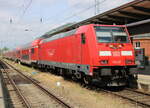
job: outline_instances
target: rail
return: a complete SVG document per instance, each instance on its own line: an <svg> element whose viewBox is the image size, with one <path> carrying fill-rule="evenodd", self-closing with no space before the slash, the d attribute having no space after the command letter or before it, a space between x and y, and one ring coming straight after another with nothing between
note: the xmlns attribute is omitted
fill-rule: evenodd
<svg viewBox="0 0 150 108"><path fill-rule="evenodd" d="M126 88L123 90L119 91L115 92L117 91L113 92L115 91L111 91L104 89L101 90L107 93L109 93L122 98L133 102L137 104L138 105L143 106L145 108L146 107L150 108L150 94L138 91L134 90L135 89Z"/></svg>
<svg viewBox="0 0 150 108"><path fill-rule="evenodd" d="M73 107L66 103L62 100L60 99L48 90L36 82L36 81L22 73L22 72L11 65L6 62L1 60L5 65L11 69L15 70L17 72L22 76L33 84L41 90L50 97L63 106L63 107L68 108L73 108ZM28 103L28 108L31 108L27 101L26 100L24 96L23 98L22 94L21 96L25 101L24 101L27 105ZM21 95L20 91L18 91L19 95L20 93ZM13 84L15 83L13 82L12 82ZM17 87L16 90L18 90ZM15 85L14 87L16 87Z"/></svg>
<svg viewBox="0 0 150 108"><path fill-rule="evenodd" d="M7 70L5 69L4 64L1 59L0 62L1 66L3 69L2 74L3 76L6 72L6 75L8 79L16 91L16 92L20 98L23 102L23 104L24 104L26 108L32 108L30 104L24 96L20 90L15 83L11 78L9 75Z"/></svg>

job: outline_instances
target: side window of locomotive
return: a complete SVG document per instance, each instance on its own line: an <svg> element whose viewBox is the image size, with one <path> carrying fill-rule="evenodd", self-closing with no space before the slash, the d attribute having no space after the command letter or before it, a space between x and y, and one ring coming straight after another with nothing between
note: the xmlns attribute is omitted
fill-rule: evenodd
<svg viewBox="0 0 150 108"><path fill-rule="evenodd" d="M34 48L32 48L31 51L32 55L34 52Z"/></svg>
<svg viewBox="0 0 150 108"><path fill-rule="evenodd" d="M82 44L85 44L86 42L86 38L84 33L82 33L81 36L81 40Z"/></svg>

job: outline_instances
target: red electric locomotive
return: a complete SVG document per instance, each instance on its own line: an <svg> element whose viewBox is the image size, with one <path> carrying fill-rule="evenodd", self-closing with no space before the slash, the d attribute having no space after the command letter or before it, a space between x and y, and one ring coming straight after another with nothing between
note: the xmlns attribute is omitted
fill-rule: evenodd
<svg viewBox="0 0 150 108"><path fill-rule="evenodd" d="M62 75L70 75L74 79L78 79L84 81L84 83L89 84L94 80L98 80L101 84L103 86L111 85L115 84L120 85L125 84L131 81L136 80L136 70L134 51L133 46L132 46L128 32L125 26L119 25L102 25L88 24L90 25L85 25L70 31L58 33L54 35L49 35L49 37L47 33L45 39L39 38L28 44L22 47L16 49L12 51L5 53L5 57L10 58L18 62L24 63L29 65L36 66L46 69L52 68L58 73Z"/></svg>
<svg viewBox="0 0 150 108"><path fill-rule="evenodd" d="M38 60L37 62L40 67L49 68L53 68L59 72L59 73L64 75L68 74L77 79L81 79L87 84L91 83L93 79L95 79L99 81L104 86L112 84L120 84L120 85L124 84L132 79L136 79L135 77L136 73L135 68L136 67L135 62L134 50L127 30L125 26L119 25L102 25L88 24L90 25L85 25L70 31L65 32L52 35L48 38L44 39L40 42L38 51L39 51L37 56Z"/></svg>

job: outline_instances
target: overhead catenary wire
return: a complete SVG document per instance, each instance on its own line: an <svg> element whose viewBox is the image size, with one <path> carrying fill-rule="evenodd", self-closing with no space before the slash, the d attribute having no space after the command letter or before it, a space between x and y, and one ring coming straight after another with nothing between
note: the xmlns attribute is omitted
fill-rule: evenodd
<svg viewBox="0 0 150 108"><path fill-rule="evenodd" d="M50 21L48 20L52 19L56 17L58 17L59 14L63 12L64 13L65 11L65 13L69 11L67 10L71 11L70 7L69 9L68 8L63 10L60 12L59 10L59 13L57 13L51 17L50 17L46 20L44 21L42 16L39 20L39 21L44 24L48 24L50 22L47 21ZM79 15L77 15L78 13L75 13L73 14L72 15L67 17L67 18L62 19L61 22L65 21L72 18ZM80 11L79 13L85 11L86 11L94 7L95 6L95 2L93 5L89 7L84 9L85 10ZM72 8L76 8L81 5L81 2L77 3L72 6L71 7ZM52 24L52 27L48 28L50 29L53 28L53 24L54 26L57 21L53 23L49 24L51 25ZM104 1L100 2L101 3L107 0L102 0ZM39 30L41 27L40 25ZM47 22L48 22L48 23L45 23ZM97 3L97 5L98 5L98 4Z"/></svg>
<svg viewBox="0 0 150 108"><path fill-rule="evenodd" d="M95 3L92 5L76 13L74 13L71 15L61 20L62 22L77 16L82 14L84 12L88 11L90 9L95 7L96 6L97 6L102 3L108 0L103 0L103 1ZM25 14L31 5L33 1L34 0L30 0L26 7L25 8L22 15L20 17L20 21L24 16ZM43 17L41 17L39 21L42 23L46 23L47 22L51 19L52 19L57 16L58 16L60 12L58 13L53 16L49 18L47 19L49 20L43 21ZM80 2L76 4L71 7L72 8L76 7L81 4L80 3ZM69 10L67 9L66 9L61 12L65 12ZM70 8L69 11L71 10ZM57 21L54 23L55 24ZM52 22L52 24L53 24L53 23Z"/></svg>
<svg viewBox="0 0 150 108"><path fill-rule="evenodd" d="M23 10L20 15L17 23L15 24L17 24L21 23L24 17L24 16L28 10L30 8L33 1L34 0L29 0L29 1L26 6L25 3L26 0L22 0L24 1L22 5L23 6Z"/></svg>
<svg viewBox="0 0 150 108"><path fill-rule="evenodd" d="M17 18L14 17L12 18L13 17L9 18L9 22L10 26L8 27L8 31L10 32L6 32L6 35L10 37L11 35L11 39L14 40L15 40L15 39L14 35L15 37L14 33L16 32L13 32L17 30L14 30L16 26L16 24L19 25L20 24L21 26L22 21L23 18L26 13L31 6L33 0L30 0L26 1L28 0L23 0L23 2L20 6L19 8L18 21ZM16 46L18 44L14 43L12 46L12 48ZM23 27L25 25L23 24L22 24ZM27 30L25 29L24 29L25 31Z"/></svg>
<svg viewBox="0 0 150 108"><path fill-rule="evenodd" d="M61 19L61 22L63 22L77 16L82 14L82 13L87 11L95 6L95 3L94 5L93 3L92 5L76 13L73 13L72 15L65 17L67 18ZM29 12L29 7L30 9L32 2L33 4L33 0L30 0L25 7L25 0L24 1L24 9L21 16L20 17L19 21L17 22L20 23L27 12L28 10ZM39 22L45 24L45 21L43 21L43 17L41 17L40 19L39 17ZM75 6L75 8L81 3L78 3L74 5L70 8L74 8ZM96 5L98 5L101 3L105 2L107 0L102 0L104 1L100 2L97 4ZM68 10L70 11L72 9L67 9L66 8L64 12L68 12ZM52 28L53 26L53 24L58 23L58 21L56 21L52 23ZM54 15L55 16L53 17L58 16L59 13L58 13ZM54 18L52 17L48 18L50 19ZM38 30L38 32L40 31L42 30ZM41 27L42 26L38 27L41 28ZM47 19L46 22L48 21ZM49 29L51 29L50 27Z"/></svg>
<svg viewBox="0 0 150 108"><path fill-rule="evenodd" d="M71 15L61 20L61 22L63 22L70 19L80 15L84 13L82 12L86 12L91 9L95 7L95 5L98 5L107 1L108 0L104 0L100 2L97 2L97 4L94 4L76 13L74 13ZM51 24L52 27L51 28L53 28L53 26L57 23L59 22L57 21L56 21L52 23ZM51 19L52 19L52 18L51 17Z"/></svg>
<svg viewBox="0 0 150 108"><path fill-rule="evenodd" d="M69 11L67 10L71 11L71 9L70 8L77 8L77 6L78 6L82 3L80 2L75 4L74 5L69 8L63 9L64 10L60 11L54 15L48 18L46 22L49 20L51 20L51 18L58 17L59 14L60 16L60 13L64 12L62 13L67 12Z"/></svg>
<svg viewBox="0 0 150 108"><path fill-rule="evenodd" d="M28 3L24 3L28 0L23 0L23 4L21 6L22 8L19 10L21 11L19 17L18 15L18 20L15 22L16 19L14 18L15 19L11 19L13 18L9 19L10 24L14 23L15 24L21 24L22 21L24 16L29 8L30 8L33 1L34 0L29 0L29 2ZM27 5L26 6L26 4L27 4ZM23 8L23 11L22 9ZM24 24L23 23L23 25L24 25Z"/></svg>
<svg viewBox="0 0 150 108"><path fill-rule="evenodd" d="M30 0L26 7L25 8L23 12L22 16L24 16L26 12L31 5L32 4L32 0Z"/></svg>
<svg viewBox="0 0 150 108"><path fill-rule="evenodd" d="M24 9L22 13L22 15L20 15L20 17L18 21L18 24L21 23L22 20L24 16L31 6L31 5L33 2L33 0L30 0L29 3L27 3L26 7L25 5L25 1L27 0L24 0L24 1L23 5ZM43 19L45 18L41 16L39 19L39 22L42 23L43 23L45 19ZM71 7L72 8L76 7L76 6L80 5L80 2L76 4ZM70 12L70 8L69 10L68 8L62 11L63 12L68 12L68 9ZM60 12L58 13L51 17L57 17L58 16ZM50 17L49 19L51 19Z"/></svg>
<svg viewBox="0 0 150 108"><path fill-rule="evenodd" d="M99 8L100 8L98 2L99 4L99 0L95 0L95 14L96 16L99 12ZM98 5L96 5L97 3Z"/></svg>

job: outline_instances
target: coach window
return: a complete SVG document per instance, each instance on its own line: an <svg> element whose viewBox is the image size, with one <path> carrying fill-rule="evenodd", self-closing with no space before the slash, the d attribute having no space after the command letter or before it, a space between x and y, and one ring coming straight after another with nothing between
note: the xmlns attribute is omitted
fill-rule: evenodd
<svg viewBox="0 0 150 108"><path fill-rule="evenodd" d="M32 55L34 52L34 48L32 48L31 51Z"/></svg>
<svg viewBox="0 0 150 108"><path fill-rule="evenodd" d="M86 38L84 32L83 34L82 32L81 37L82 44L85 44L86 42Z"/></svg>

